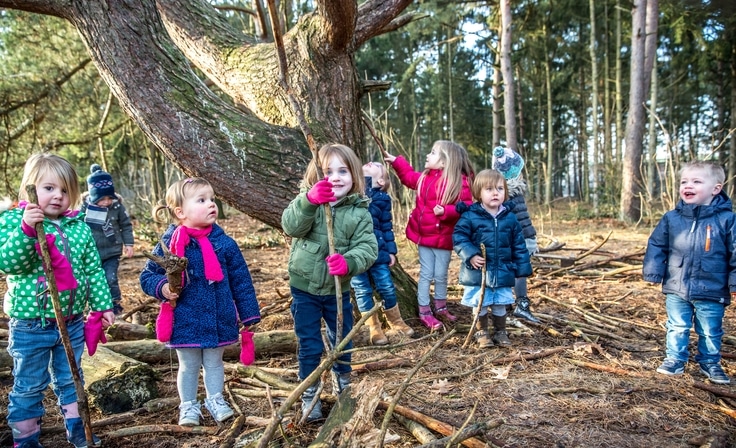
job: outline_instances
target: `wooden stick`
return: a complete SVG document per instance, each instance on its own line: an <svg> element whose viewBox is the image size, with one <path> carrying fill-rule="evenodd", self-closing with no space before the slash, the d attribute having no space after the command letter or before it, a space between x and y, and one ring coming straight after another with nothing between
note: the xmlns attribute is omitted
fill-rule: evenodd
<svg viewBox="0 0 736 448"><path fill-rule="evenodd" d="M286 93L301 129L304 135L313 157L319 180L323 177L318 149L312 133L305 119L302 108L296 99L287 81L288 68L278 16L278 12L274 0L268 0L268 6L275 43L277 51L280 73L279 83ZM335 287L336 291L337 310L335 337L335 347L342 338L343 315L342 302L342 292L340 276L334 276ZM335 253L334 240L334 232L331 212L328 204L323 205L328 239L328 253L331 255Z"/></svg>
<svg viewBox="0 0 736 448"><path fill-rule="evenodd" d="M719 387L710 385L700 382L694 382L693 387L713 393L715 395L729 398L736 399L736 393L733 393L726 389Z"/></svg>
<svg viewBox="0 0 736 448"><path fill-rule="evenodd" d="M467 347L474 333L474 330L479 318L480 313L483 305L486 283L486 274L487 270L486 263L486 250L485 246L482 242L480 246L481 250L481 254L484 261L482 267L481 271L482 275L481 284L480 295L479 299L478 304L473 315L473 319L472 323L465 340L462 346L463 349Z"/></svg>
<svg viewBox="0 0 736 448"><path fill-rule="evenodd" d="M612 374L631 376L639 377L643 376L642 374L621 369L614 367L606 366L592 363L575 359L568 358L568 361L575 365L592 369L608 373L614 373Z"/></svg>
<svg viewBox="0 0 736 448"><path fill-rule="evenodd" d="M57 325L60 336L71 371L77 396L78 410L84 426L86 441L88 446L93 446L93 441L87 395L83 385L78 366L75 359L74 352L67 329L65 317L61 308L58 289L55 276L51 262L48 244L42 221L35 225L35 228L42 257L42 264L52 302ZM38 198L35 184L26 185L26 192L31 203L38 204Z"/></svg>

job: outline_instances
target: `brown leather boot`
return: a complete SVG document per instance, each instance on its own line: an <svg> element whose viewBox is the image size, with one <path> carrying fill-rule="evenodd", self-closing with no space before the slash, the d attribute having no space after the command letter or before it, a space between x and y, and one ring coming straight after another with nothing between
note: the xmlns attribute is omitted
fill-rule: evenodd
<svg viewBox="0 0 736 448"><path fill-rule="evenodd" d="M398 305L396 305L389 309L385 309L384 312L385 315L390 327L394 330L407 336L411 336L414 334L414 330L404 322L401 316L400 311Z"/></svg>
<svg viewBox="0 0 736 448"><path fill-rule="evenodd" d="M366 322L369 328L370 334L370 343L373 345L387 345L388 341L382 329L382 324L378 314L374 313Z"/></svg>
<svg viewBox="0 0 736 448"><path fill-rule="evenodd" d="M476 330L474 337L478 344L479 348L483 349L493 347L494 344L489 334L488 329L489 324L488 315L479 316L476 325Z"/></svg>

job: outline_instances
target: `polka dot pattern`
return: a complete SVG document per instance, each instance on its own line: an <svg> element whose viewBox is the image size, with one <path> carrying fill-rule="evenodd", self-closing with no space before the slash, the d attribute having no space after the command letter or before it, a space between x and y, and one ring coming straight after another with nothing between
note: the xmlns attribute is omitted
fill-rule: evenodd
<svg viewBox="0 0 736 448"><path fill-rule="evenodd" d="M54 312L49 293L41 294L47 287L41 260L35 249L36 239L27 236L21 231L22 209L13 209L0 215L0 271L6 274L8 289L5 299L5 311L13 318L28 319L43 317L54 318ZM58 225L47 220L43 223L46 234L56 234L56 246L62 254L66 254L71 263L75 277L79 285L75 291L65 291L58 294L62 310L65 315L83 313L88 302L91 310L100 311L112 309L112 300L91 231L85 222L77 217L63 217Z"/></svg>

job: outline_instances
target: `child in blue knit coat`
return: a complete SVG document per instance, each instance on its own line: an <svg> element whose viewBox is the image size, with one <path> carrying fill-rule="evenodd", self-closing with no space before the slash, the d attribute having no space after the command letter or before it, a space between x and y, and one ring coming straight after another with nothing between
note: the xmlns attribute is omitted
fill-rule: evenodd
<svg viewBox="0 0 736 448"><path fill-rule="evenodd" d="M236 242L215 223L218 213L213 187L206 180L199 178L188 178L174 183L166 193L166 205L155 208L154 218L164 213L178 222L178 226L170 225L160 240L169 247L172 254L189 259L185 273L179 295L171 291L164 268L149 260L140 276L141 287L145 293L163 301L162 308L168 307L173 299L177 305L173 309L173 325L169 328L168 347L176 349L179 365L177 384L180 400L179 426L198 426L201 406L197 398L199 372L202 368L206 393L205 407L219 423L233 416L233 411L222 395L224 384L224 369L223 354L226 346L238 342L239 324L246 328L260 321L260 313L255 291L246 262ZM154 248L153 254L163 256L163 251L160 244Z"/></svg>

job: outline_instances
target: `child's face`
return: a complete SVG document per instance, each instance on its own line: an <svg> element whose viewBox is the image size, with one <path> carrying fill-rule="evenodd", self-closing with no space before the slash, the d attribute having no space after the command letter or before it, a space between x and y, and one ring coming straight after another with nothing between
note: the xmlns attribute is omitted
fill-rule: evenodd
<svg viewBox="0 0 736 448"><path fill-rule="evenodd" d="M440 170L444 168L444 164L441 160L441 155L440 151L437 147L433 147L430 153L426 156L425 169L435 169Z"/></svg>
<svg viewBox="0 0 736 448"><path fill-rule="evenodd" d="M45 216L51 219L57 219L70 208L71 200L68 191L64 188L59 178L52 174L47 174L40 177L36 185L39 206L43 211Z"/></svg>
<svg viewBox="0 0 736 448"><path fill-rule="evenodd" d="M346 196L353 189L353 179L349 167L336 155L332 155L323 169L325 175L333 185L333 192L338 200Z"/></svg>
<svg viewBox="0 0 736 448"><path fill-rule="evenodd" d="M95 204L101 207L109 207L111 204L112 206L113 198L109 196L107 196L100 198Z"/></svg>
<svg viewBox="0 0 736 448"><path fill-rule="evenodd" d="M214 191L210 186L204 185L187 191L187 196L184 200L181 207L174 208L174 213L179 220L181 225L196 229L203 229L208 227L215 223L218 215L218 208L215 201Z"/></svg>
<svg viewBox="0 0 736 448"><path fill-rule="evenodd" d="M495 186L491 185L488 185L481 190L480 201L483 207L488 211L493 213L497 213L505 198L505 188L503 180L500 180Z"/></svg>
<svg viewBox="0 0 736 448"><path fill-rule="evenodd" d="M708 170L701 168L690 168L683 170L681 177L679 191L680 197L686 204L699 205L709 205L714 197L719 194L722 188L721 184L716 182L709 174Z"/></svg>
<svg viewBox="0 0 736 448"><path fill-rule="evenodd" d="M369 162L362 166L363 175L372 177L372 188L382 188L385 183L385 168L383 164L376 162Z"/></svg>

